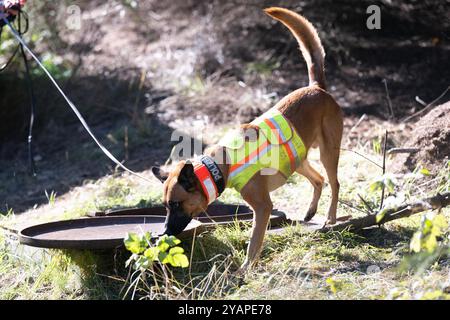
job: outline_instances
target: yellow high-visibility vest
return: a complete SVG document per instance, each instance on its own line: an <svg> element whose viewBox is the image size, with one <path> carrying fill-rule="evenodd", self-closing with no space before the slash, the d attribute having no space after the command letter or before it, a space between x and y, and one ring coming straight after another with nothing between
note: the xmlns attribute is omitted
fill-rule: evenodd
<svg viewBox="0 0 450 320"><path fill-rule="evenodd" d="M242 189L255 174L259 172L262 174L272 174L279 172L287 178L294 173L300 162L306 155L306 149L302 140L290 122L274 107L250 123L258 127L258 134L248 138L249 132L245 136L243 132L233 132L225 136L218 144L226 148L227 155L231 162L227 182L227 187L234 188L240 192Z"/></svg>

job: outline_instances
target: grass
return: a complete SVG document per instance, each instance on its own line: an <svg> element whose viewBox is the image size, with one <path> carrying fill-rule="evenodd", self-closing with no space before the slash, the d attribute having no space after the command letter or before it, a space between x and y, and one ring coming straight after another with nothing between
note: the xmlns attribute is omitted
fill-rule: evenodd
<svg viewBox="0 0 450 320"><path fill-rule="evenodd" d="M266 236L260 262L244 279L235 276L234 272L244 260L249 237L250 225L222 227L195 236L195 240L187 240L181 243L192 263L188 269L168 269L167 276L156 270L159 286L148 280L151 273L132 273L123 266L130 253L119 250L115 252L64 251L40 249L19 245L15 235L0 229L0 299L79 299L164 298L223 299L346 299L444 298L443 293L450 285L448 260L442 259L419 277L410 271L400 271L399 267L409 252L409 241L420 224L420 214L355 234L348 232L312 233L299 226L287 226L283 233ZM138 206L147 206L159 203L162 195L159 182L148 184L126 174L106 177L73 190L68 194L56 197L49 195L49 204L17 216L11 211L0 220L1 225L9 226L80 217L91 211ZM369 183L380 174L375 166L350 153L343 153L340 164L342 197L362 208L358 194L375 203L380 199L370 193ZM281 188L272 194L275 207L294 218L300 218L312 197L312 188L304 178L295 175ZM220 200L229 203L243 203L240 195L232 190L226 190ZM438 183L436 187L442 192L448 189L447 168L434 178ZM330 189L325 187L317 215L324 215L327 209ZM360 211L340 204L339 215L362 215ZM318 154L312 153L310 157L312 163L317 162ZM412 187L412 193L424 194L423 190L419 192ZM160 284L169 280L170 288ZM444 213L449 218L450 211L445 208ZM417 188L418 183L407 183ZM370 154L375 159L381 156Z"/></svg>

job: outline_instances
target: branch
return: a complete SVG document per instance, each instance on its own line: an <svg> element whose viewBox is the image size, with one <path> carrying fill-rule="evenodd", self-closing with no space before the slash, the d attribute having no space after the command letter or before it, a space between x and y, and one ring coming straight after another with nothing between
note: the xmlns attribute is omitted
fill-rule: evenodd
<svg viewBox="0 0 450 320"><path fill-rule="evenodd" d="M411 215L430 210L439 209L450 205L450 192L444 194L440 194L420 201L390 209L388 209L380 223L376 223L376 214L350 220L336 225L326 226L319 231L338 231L346 229L357 230L384 223L390 221L411 216Z"/></svg>
<svg viewBox="0 0 450 320"><path fill-rule="evenodd" d="M387 154L391 154L406 153L416 153L420 151L420 149L418 148L392 148L387 151Z"/></svg>

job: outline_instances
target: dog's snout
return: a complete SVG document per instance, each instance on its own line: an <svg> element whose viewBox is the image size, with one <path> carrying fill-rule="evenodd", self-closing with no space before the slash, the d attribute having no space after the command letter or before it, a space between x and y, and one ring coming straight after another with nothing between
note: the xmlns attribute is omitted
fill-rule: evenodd
<svg viewBox="0 0 450 320"><path fill-rule="evenodd" d="M185 213L182 208L180 202L175 202L169 201L167 211L167 215L165 223L165 230L164 234L171 235L176 235L182 232L190 222L192 219L192 217Z"/></svg>

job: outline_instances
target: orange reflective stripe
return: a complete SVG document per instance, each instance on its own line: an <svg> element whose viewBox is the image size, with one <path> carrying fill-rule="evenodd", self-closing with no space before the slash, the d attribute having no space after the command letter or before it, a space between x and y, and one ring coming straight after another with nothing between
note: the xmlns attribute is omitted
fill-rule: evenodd
<svg viewBox="0 0 450 320"><path fill-rule="evenodd" d="M296 169L296 160L294 155L289 144L290 143L284 143L283 146L285 148L286 152L288 155L290 160L291 170L293 173Z"/></svg>
<svg viewBox="0 0 450 320"><path fill-rule="evenodd" d="M239 161L230 168L230 173L237 169L251 160L261 152L264 148L268 146L269 142L267 139L262 145L258 147L258 149L254 151L249 155L245 157L242 161Z"/></svg>
<svg viewBox="0 0 450 320"><path fill-rule="evenodd" d="M277 138L280 144L284 143L283 142L283 141L278 130L270 120L271 119L265 119L264 121L272 130L272 131Z"/></svg>

